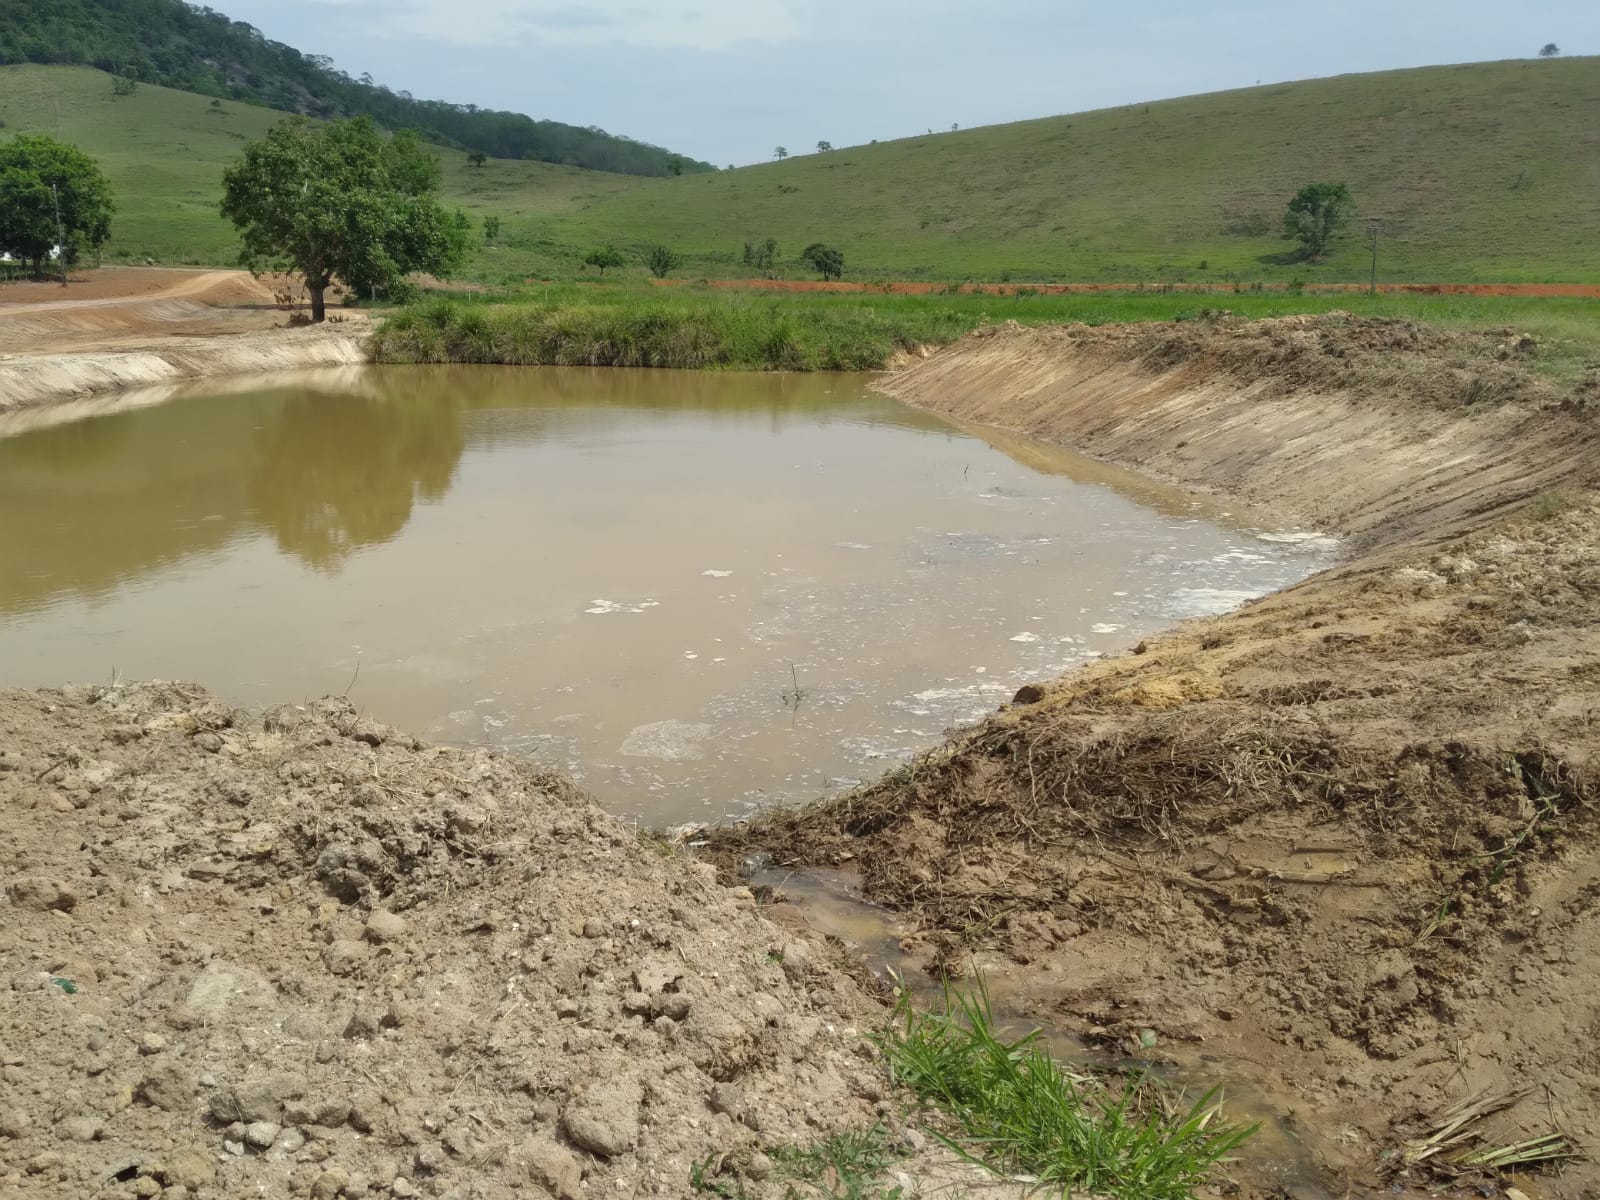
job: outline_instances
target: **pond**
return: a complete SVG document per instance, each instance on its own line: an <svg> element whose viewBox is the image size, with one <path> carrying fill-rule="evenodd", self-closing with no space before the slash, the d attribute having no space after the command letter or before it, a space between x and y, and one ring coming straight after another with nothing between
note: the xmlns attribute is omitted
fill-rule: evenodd
<svg viewBox="0 0 1600 1200"><path fill-rule="evenodd" d="M0 419L0 686L33 686L139 677L197 679L237 705L264 705L345 692L375 718L432 740L504 746L569 770L611 810L658 827L743 813L760 804L806 800L877 774L1008 699L1018 686L1121 648L1184 617L1220 611L1301 578L1327 561L1329 544L1057 449L951 423L870 392L866 377L449 367L321 370Z"/></svg>

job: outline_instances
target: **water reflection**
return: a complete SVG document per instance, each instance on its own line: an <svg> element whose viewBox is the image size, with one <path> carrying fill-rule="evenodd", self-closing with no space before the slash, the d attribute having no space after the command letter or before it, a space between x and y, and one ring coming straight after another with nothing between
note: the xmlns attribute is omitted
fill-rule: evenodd
<svg viewBox="0 0 1600 1200"><path fill-rule="evenodd" d="M253 519L269 530L279 548L321 571L336 571L355 550L391 541L406 526L417 502L438 502L447 495L466 445L459 406L444 393L398 400L303 393L292 396L253 441L254 468L249 495Z"/></svg>
<svg viewBox="0 0 1600 1200"><path fill-rule="evenodd" d="M862 408L859 382L851 378L581 369L438 368L317 369L277 377L265 388L259 379L162 387L33 412L0 415L0 503L11 518L0 524L0 612L24 612L65 594L92 598L264 530L278 548L319 571L335 572L358 550L390 541L402 532L418 503L437 503L447 495L465 450L533 442L553 432L545 413L561 415L559 436L574 439L624 426L639 409L711 416L723 421L758 420L774 434L796 421L825 425L835 419L927 430L947 429L938 418L885 401Z"/></svg>

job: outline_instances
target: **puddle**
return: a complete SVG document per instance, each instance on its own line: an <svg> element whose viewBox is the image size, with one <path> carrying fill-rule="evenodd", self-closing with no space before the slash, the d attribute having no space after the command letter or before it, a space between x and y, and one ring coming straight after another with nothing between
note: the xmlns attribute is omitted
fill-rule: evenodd
<svg viewBox="0 0 1600 1200"><path fill-rule="evenodd" d="M1329 559L1327 544L1069 453L953 425L869 392L862 377L484 368L409 368L300 373L288 380L166 390L147 405L98 406L82 421L0 424L0 683L14 687L138 677L198 679L238 704L261 705L346 691L374 717L437 741L501 745L568 769L613 812L659 826L738 815L762 804L799 801L870 778L1007 700L1017 687L1126 646L1184 616L1221 610L1299 579Z"/></svg>
<svg viewBox="0 0 1600 1200"><path fill-rule="evenodd" d="M1227 1117L1239 1124L1260 1126L1229 1175L1259 1192L1304 1200L1337 1200L1346 1194L1317 1163L1317 1148L1338 1153L1295 1119L1290 1098L1272 1096L1245 1072L1179 1042L1162 1046L1160 1061L1149 1063L1092 1046L1025 1013L1010 976L991 972L985 980L998 1030L1015 1039L1037 1030L1057 1060L1070 1068L1114 1068L1122 1070L1144 1066L1196 1097L1220 1087ZM861 899L854 876L844 871L819 869L796 871L765 869L753 872L750 884L798 907L814 930L841 940L880 979L909 987L919 1006L937 1008L943 1003L942 989L900 947L910 929L898 914Z"/></svg>

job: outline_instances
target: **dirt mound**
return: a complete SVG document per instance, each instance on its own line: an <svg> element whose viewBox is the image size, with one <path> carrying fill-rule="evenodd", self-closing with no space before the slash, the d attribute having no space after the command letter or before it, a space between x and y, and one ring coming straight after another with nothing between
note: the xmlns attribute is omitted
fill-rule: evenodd
<svg viewBox="0 0 1600 1200"><path fill-rule="evenodd" d="M1244 322L1229 319L1125 326L989 327L883 381L887 393L954 418L1005 428L1189 486L1198 486L1295 516L1312 528L1349 537L1360 548L1481 527L1487 519L1563 486L1590 483L1600 474L1600 423L1582 391L1563 391L1531 369L1511 332L1455 333L1404 322L1333 315Z"/></svg>
<svg viewBox="0 0 1600 1200"><path fill-rule="evenodd" d="M706 869L640 839L554 776L488 751L426 748L332 700L249 716L189 686L155 684L0 694L0 965L0 1190L9 1196L333 1196L686 1195L692 1167L713 1155L747 1162L758 1145L873 1123L881 1084L852 1022L871 1007L813 946L764 922L747 892L719 888Z"/></svg>
<svg viewBox="0 0 1600 1200"><path fill-rule="evenodd" d="M858 870L866 895L914 919L909 947L930 973L963 973L975 958L1027 1013L1118 1050L1239 1076L1295 1109L1309 1145L1360 1195L1388 1189L1401 1158L1389 1154L1452 1103L1484 1093L1516 1097L1475 1134L1503 1146L1559 1129L1585 1158L1526 1192L1573 1200L1599 1194L1600 1066L1588 1050L1600 1026L1593 980L1600 967L1600 732L1600 513L1594 419L1511 367L1515 400L1474 406L1456 389L1454 336L1396 323L1285 321L1245 329L1001 330L975 337L887 382L889 390L959 416L995 421L1223 490L1304 497L1364 535L1365 555L1284 592L1021 693L1013 705L869 788L722 835L729 862L765 853L779 866L825 864ZM1382 383L1400 359L1416 385L1403 390Z"/></svg>

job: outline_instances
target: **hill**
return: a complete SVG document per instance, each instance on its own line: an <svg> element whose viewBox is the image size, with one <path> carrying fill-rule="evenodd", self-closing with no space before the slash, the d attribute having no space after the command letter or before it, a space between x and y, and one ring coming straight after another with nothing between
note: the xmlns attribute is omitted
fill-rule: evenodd
<svg viewBox="0 0 1600 1200"><path fill-rule="evenodd" d="M480 248L467 273L485 281L576 274L585 251L610 242L635 254L663 242L686 256L680 277L743 277L743 241L774 236L781 246L780 274L808 276L797 252L815 240L838 245L846 254L847 278L1014 281L1347 281L1367 278L1363 218L1383 217L1380 277L1399 282L1600 282L1600 216L1594 200L1600 147L1600 58L1433 67L1268 86L844 149L713 174L650 179L521 161L471 167L461 151L443 150L447 200L504 223L498 244ZM111 256L204 264L233 262L235 238L215 210L222 168L282 116L270 110L147 85L118 96L108 75L88 68L0 67L0 134L43 131L77 143L103 163L119 196ZM1280 216L1292 192L1312 180L1343 180L1355 195L1359 213L1348 235L1322 264L1286 263Z"/></svg>
<svg viewBox="0 0 1600 1200"><path fill-rule="evenodd" d="M1380 269L1389 280L1600 280L1600 217L1595 202L1600 145L1600 58L1572 58L1433 67L1266 86L836 150L714 175L677 179L596 202L558 218L550 232L566 243L670 244L691 258L690 270L712 275L734 273L744 238L776 237L791 273L805 273L792 256L813 241L843 248L850 278L1105 279L1364 279L1369 260L1360 235L1362 217L1385 218ZM1321 180L1347 182L1359 206L1356 224L1337 252L1320 266L1282 264L1281 213L1300 185Z"/></svg>
<svg viewBox="0 0 1600 1200"><path fill-rule="evenodd" d="M0 64L89 65L130 78L221 99L254 103L285 111L326 118L367 114L388 128L409 127L442 144L506 159L528 159L613 172L657 176L714 169L664 149L593 129L399 94L365 77L354 79L335 68L331 60L269 40L256 29L223 14L175 0L0 0Z"/></svg>
<svg viewBox="0 0 1600 1200"><path fill-rule="evenodd" d="M222 172L248 141L262 138L285 114L256 106L223 101L161 87L141 85L131 95L117 95L110 76L90 68L16 66L0 68L0 140L14 133L44 133L77 144L101 163L113 186L118 207L105 257L114 260L201 264L234 263L239 248L233 229L218 213ZM491 213L521 225L523 236L563 210L647 182L639 177L597 172L539 162L491 160L481 168L470 166L465 152L442 149L446 200L479 217Z"/></svg>

